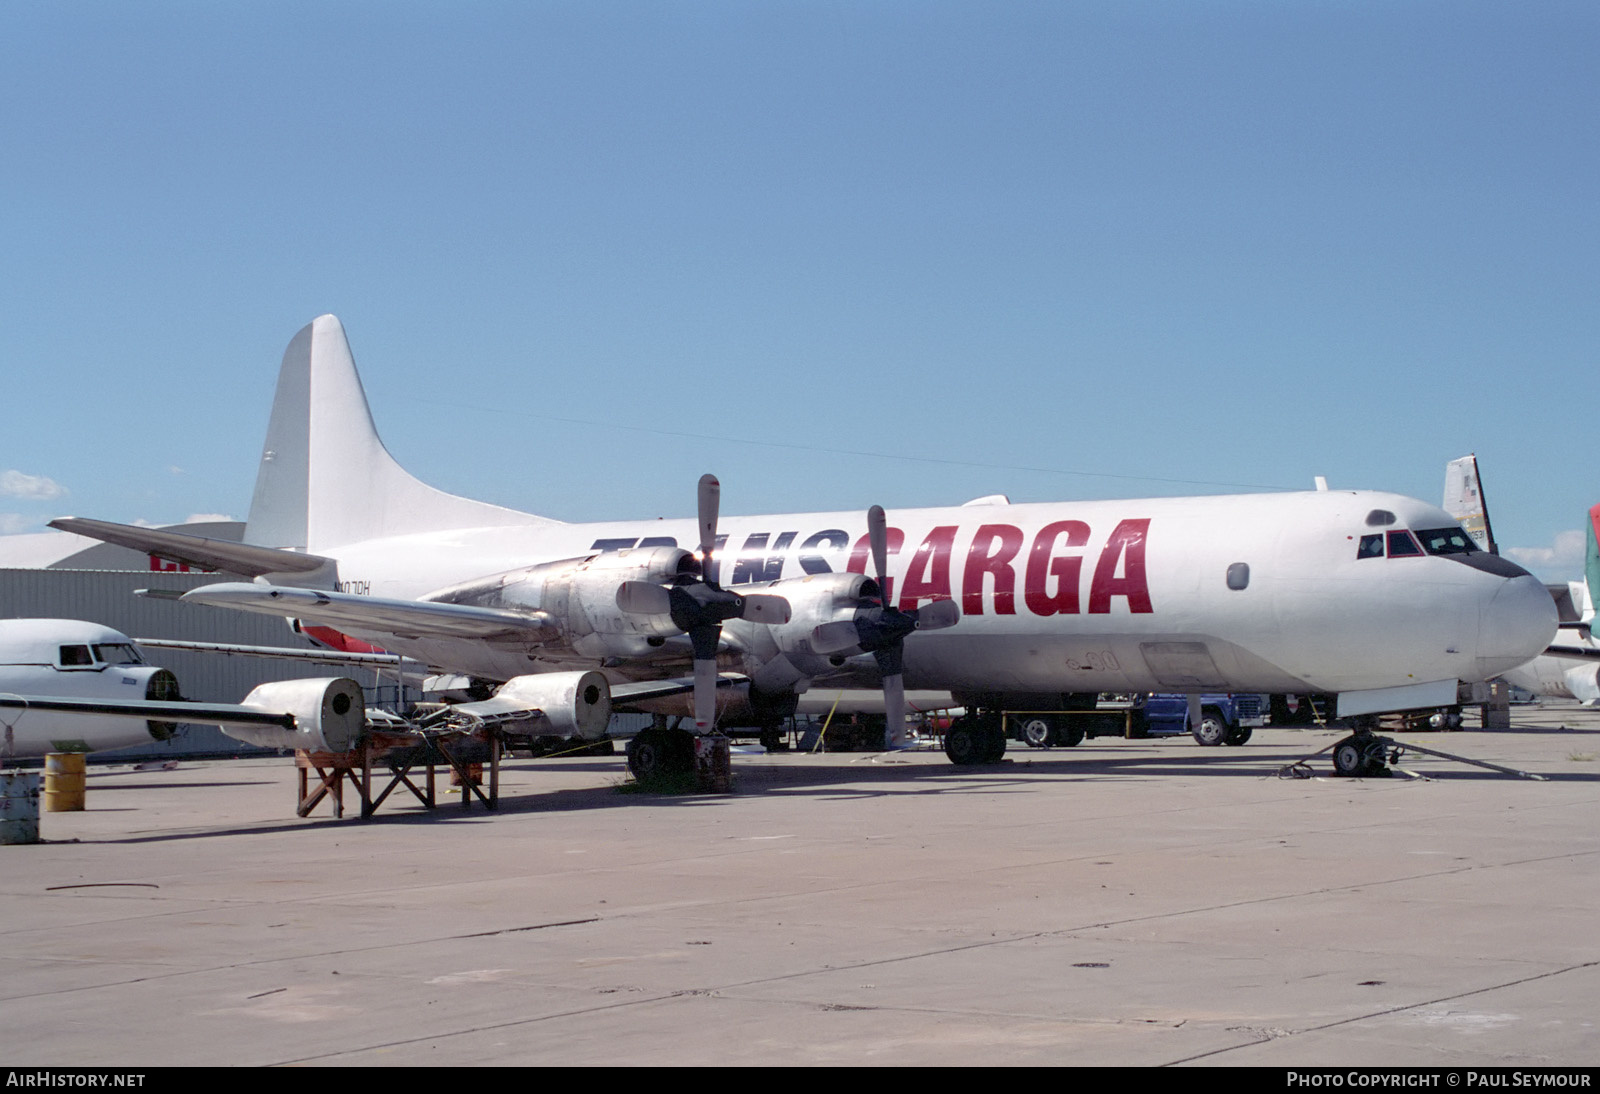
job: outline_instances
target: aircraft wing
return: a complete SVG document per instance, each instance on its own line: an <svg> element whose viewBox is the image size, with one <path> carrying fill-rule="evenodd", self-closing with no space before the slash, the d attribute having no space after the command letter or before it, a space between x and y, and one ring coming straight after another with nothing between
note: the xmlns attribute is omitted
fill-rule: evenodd
<svg viewBox="0 0 1600 1094"><path fill-rule="evenodd" d="M320 590L246 583L221 583L203 586L185 593L180 600L283 617L291 617L336 628L347 633L388 635L409 638L515 639L519 641L538 641L556 637L557 627L549 615L436 602L381 598Z"/></svg>
<svg viewBox="0 0 1600 1094"><path fill-rule="evenodd" d="M692 694L694 690L694 677L688 676L672 679L614 684L610 688L613 710L630 711L636 709L638 704L680 695ZM728 688L748 684L749 678L740 674L724 673L717 677L717 688Z"/></svg>
<svg viewBox="0 0 1600 1094"><path fill-rule="evenodd" d="M122 700L0 694L0 709L31 710L64 713L109 715L157 721L259 727L274 727L293 730L297 727L294 714L270 712L238 705L180 701Z"/></svg>
<svg viewBox="0 0 1600 1094"><path fill-rule="evenodd" d="M316 664L359 667L431 674L431 667L422 662L390 653L365 653L292 647L274 647L150 638L134 638L134 642L141 647L304 661Z"/></svg>
<svg viewBox="0 0 1600 1094"><path fill-rule="evenodd" d="M274 573L309 573L332 563L320 556L186 534L75 517L63 517L50 522L49 527L160 556L164 558L209 570L221 570L253 577Z"/></svg>

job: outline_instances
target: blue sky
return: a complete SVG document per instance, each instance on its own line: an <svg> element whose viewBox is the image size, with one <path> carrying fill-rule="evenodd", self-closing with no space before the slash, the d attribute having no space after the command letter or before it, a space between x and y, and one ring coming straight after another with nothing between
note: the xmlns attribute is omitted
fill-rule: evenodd
<svg viewBox="0 0 1600 1094"><path fill-rule="evenodd" d="M282 348L311 317L332 311L344 320L386 444L409 470L438 487L568 520L690 514L698 474L717 472L728 512L946 504L1001 491L1020 501L1309 487L1313 478L1439 500L1445 460L1476 450L1502 544L1555 551L1544 576L1578 576L1571 535L1600 494L1585 441L1600 330L1600 8L1580 3L285 3L10 3L0 6L0 209L8 287L0 302L7 417L0 453L0 532L34 531L58 514L170 523L198 513L245 514Z"/></svg>

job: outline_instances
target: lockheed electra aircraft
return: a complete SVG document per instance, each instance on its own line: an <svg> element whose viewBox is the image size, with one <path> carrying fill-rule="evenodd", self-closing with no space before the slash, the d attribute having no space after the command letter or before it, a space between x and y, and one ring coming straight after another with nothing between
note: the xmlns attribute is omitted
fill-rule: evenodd
<svg viewBox="0 0 1600 1094"><path fill-rule="evenodd" d="M548 694L551 711L577 700L693 715L700 733L720 725L777 725L807 688L883 687L891 731L903 726L903 688L951 690L969 710L945 738L953 761L992 762L1005 749L1001 710L1077 710L1103 691L1338 693L1345 716L1454 703L1458 681L1481 681L1541 653L1556 630L1555 608L1543 585L1518 566L1482 550L1438 507L1391 493L1340 490L1017 505L997 496L954 507L719 518L719 484L709 475L700 484L698 519L568 524L442 493L400 469L379 440L341 323L324 315L297 333L284 357L243 545L67 517L54 526L253 579L200 587L184 600L294 618L303 627L329 628L440 669L512 688L522 704ZM689 734L654 729L633 742L643 761L681 762Z"/></svg>

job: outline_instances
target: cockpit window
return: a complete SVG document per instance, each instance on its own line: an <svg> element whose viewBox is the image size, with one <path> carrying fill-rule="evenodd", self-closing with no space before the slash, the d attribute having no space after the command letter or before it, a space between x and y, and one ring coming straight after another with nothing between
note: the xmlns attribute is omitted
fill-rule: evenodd
<svg viewBox="0 0 1600 1094"><path fill-rule="evenodd" d="M1358 559L1375 558L1380 558L1384 556L1384 538L1382 534L1369 534L1361 537L1358 549Z"/></svg>
<svg viewBox="0 0 1600 1094"><path fill-rule="evenodd" d="M1421 556L1423 552L1407 531L1389 531L1387 535L1388 556L1391 558L1417 556Z"/></svg>
<svg viewBox="0 0 1600 1094"><path fill-rule="evenodd" d="M133 664L142 664L143 660L139 653L131 644L123 643L94 644L93 649L96 661L114 665Z"/></svg>
<svg viewBox="0 0 1600 1094"><path fill-rule="evenodd" d="M93 661L89 646L85 645L64 645L59 647L60 665L65 666L85 666L92 665Z"/></svg>
<svg viewBox="0 0 1600 1094"><path fill-rule="evenodd" d="M1469 554L1480 549L1460 527L1446 527L1436 529L1416 530L1415 534L1428 554L1436 555Z"/></svg>

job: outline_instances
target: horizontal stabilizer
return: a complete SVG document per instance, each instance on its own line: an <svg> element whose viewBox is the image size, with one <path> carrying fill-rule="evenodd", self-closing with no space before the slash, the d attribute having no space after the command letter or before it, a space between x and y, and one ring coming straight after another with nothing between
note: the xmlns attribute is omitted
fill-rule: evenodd
<svg viewBox="0 0 1600 1094"><path fill-rule="evenodd" d="M200 587L183 595L183 601L303 620L327 625L351 634L480 639L487 640L510 638L525 642L556 636L557 628L548 615L425 601L391 599L307 589L242 583L222 583Z"/></svg>
<svg viewBox="0 0 1600 1094"><path fill-rule="evenodd" d="M162 530L75 517L64 517L50 522L50 527L156 555L166 559L210 570L220 570L252 577L275 573L310 573L330 564L329 560L320 556Z"/></svg>

